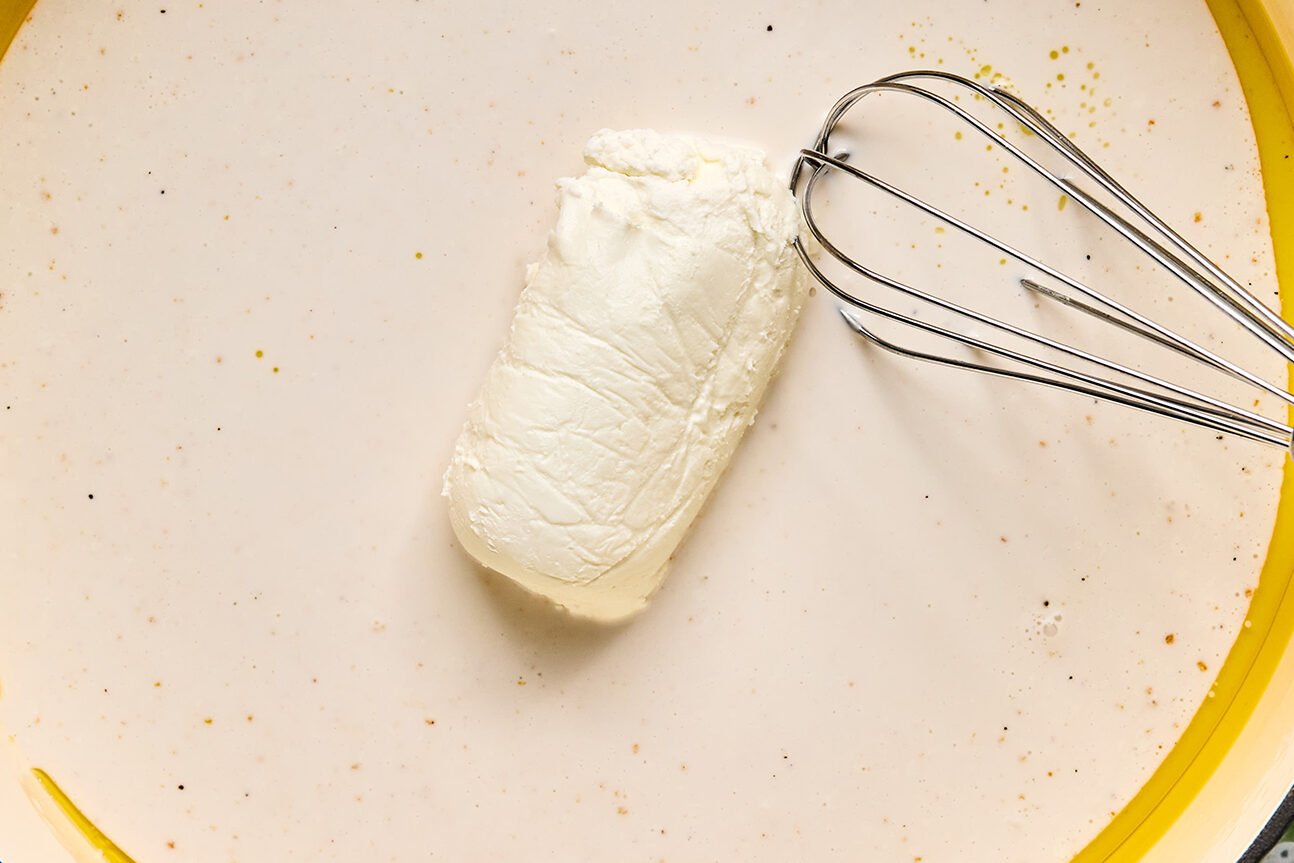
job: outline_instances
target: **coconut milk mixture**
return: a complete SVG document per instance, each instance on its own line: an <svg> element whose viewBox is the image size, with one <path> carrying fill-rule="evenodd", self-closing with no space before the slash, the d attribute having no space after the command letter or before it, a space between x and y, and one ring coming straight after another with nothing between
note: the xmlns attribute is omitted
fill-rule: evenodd
<svg viewBox="0 0 1294 863"><path fill-rule="evenodd" d="M553 216L553 180L580 171L580 145L599 127L650 127L720 135L762 145L782 170L845 89L904 67L927 66L1008 79L1173 223L1266 297L1275 285L1247 109L1203 4L960 4L826 3L793 15L780 3L518 4L207 2L94 4L41 0L0 70L0 641L0 724L12 740L0 787L0 857L16 863L63 859L18 786L19 770L42 767L109 836L138 861L421 860L1061 860L1078 851L1143 784L1203 700L1242 621L1270 534L1281 454L1080 399L912 364L867 349L845 330L822 291L812 300L767 404L648 612L612 631L571 623L473 567L453 542L438 489L450 448ZM968 167L940 186L946 203L1005 220L1088 275L1138 284L1132 260L1050 193L1025 212L974 143L922 119L892 151L918 179L935 144ZM955 270L930 227L901 231L859 203L855 229L929 286ZM1280 368L1172 284L1143 303L1261 372Z"/></svg>

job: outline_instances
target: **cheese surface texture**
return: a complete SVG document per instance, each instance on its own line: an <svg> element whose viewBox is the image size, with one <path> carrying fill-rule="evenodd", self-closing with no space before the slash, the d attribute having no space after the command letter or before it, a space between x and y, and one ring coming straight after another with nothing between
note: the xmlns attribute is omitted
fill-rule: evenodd
<svg viewBox="0 0 1294 863"><path fill-rule="evenodd" d="M586 174L559 182L559 215L542 258L530 266L507 341L489 371L456 445L444 484L452 527L463 548L481 563L580 616L611 622L634 614L661 583L672 555L728 463L773 376L807 293L807 279L792 244L799 226L796 205L784 183L770 173L759 151L695 137L635 130L598 132L585 147Z"/></svg>

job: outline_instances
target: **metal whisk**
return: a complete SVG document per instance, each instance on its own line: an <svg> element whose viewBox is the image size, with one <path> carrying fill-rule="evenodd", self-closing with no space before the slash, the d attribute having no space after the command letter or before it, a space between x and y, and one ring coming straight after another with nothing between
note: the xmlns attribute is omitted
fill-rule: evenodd
<svg viewBox="0 0 1294 863"><path fill-rule="evenodd" d="M1051 288L1025 277L1019 283L1034 294L1134 334L1262 390L1289 405L1294 405L1290 390L1249 371L1098 290L850 162L846 153L831 154L830 139L844 117L870 93L891 93L918 97L952 114L1077 203L1289 363L1294 363L1294 328L1154 214L1033 108L1004 90L940 71L911 71L889 76L850 91L832 107L812 148L801 150L791 180L807 229L824 251L847 269L900 294L950 313L969 328L988 328L1029 346L1022 351L905 314L856 296L828 277L812 258L804 241L796 240L800 256L819 284L845 304L840 313L851 328L871 343L903 356L1065 390L1290 450L1294 435L1291 425L980 312L886 276L847 255L824 234L812 208L814 193L825 176L836 172L859 180L1020 262L1065 289ZM928 88L931 82L962 89L987 101L1064 160L1065 171L1109 198L1106 204L1073 179L1050 170L953 100ZM886 319L996 358L1006 364L997 365L907 348L881 337L866 325L860 312Z"/></svg>

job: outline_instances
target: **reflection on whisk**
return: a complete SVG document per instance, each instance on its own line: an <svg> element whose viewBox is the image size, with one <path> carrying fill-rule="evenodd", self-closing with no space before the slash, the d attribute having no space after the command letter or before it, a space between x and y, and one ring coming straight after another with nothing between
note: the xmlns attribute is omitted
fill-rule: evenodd
<svg viewBox="0 0 1294 863"><path fill-rule="evenodd" d="M832 259L859 276L945 312L968 325L979 324L1029 346L1020 350L890 309L853 294L828 276L813 259L803 238L796 241L799 254L817 282L848 306L840 311L850 328L871 343L904 356L1079 393L1236 436L1290 449L1294 432L1289 424L967 307L878 272L845 253L826 236L811 204L822 179L832 172L850 176L995 249L1069 290L1063 292L1027 278L1019 282L1034 295L1139 337L1223 373L1294 405L1290 390L1244 368L1123 303L920 198L848 162L846 154L830 152L830 138L843 119L866 95L884 92L913 96L942 108L986 138L1085 209L1288 363L1294 363L1294 328L1155 215L1038 112L1008 92L939 70L895 74L850 91L832 107L811 149L802 149L791 179L809 233ZM987 101L1112 200L1106 204L1071 179L1058 175L952 100L926 87L930 81L961 88ZM886 319L999 359L1001 366L905 347L877 335L860 312ZM1064 357L1096 367L1090 372L1065 364Z"/></svg>

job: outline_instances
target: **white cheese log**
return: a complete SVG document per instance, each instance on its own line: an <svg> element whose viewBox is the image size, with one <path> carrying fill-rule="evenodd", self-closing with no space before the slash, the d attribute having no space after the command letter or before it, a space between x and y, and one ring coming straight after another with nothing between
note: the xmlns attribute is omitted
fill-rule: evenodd
<svg viewBox="0 0 1294 863"><path fill-rule="evenodd" d="M456 446L444 483L452 527L463 548L479 562L582 617L614 622L640 610L664 577L668 562L735 451L779 363L807 292L807 280L792 245L799 223L793 198L757 151L698 138L638 130L600 132L586 144L586 174L559 182L559 214L542 259L529 268L507 342L490 369Z"/></svg>

